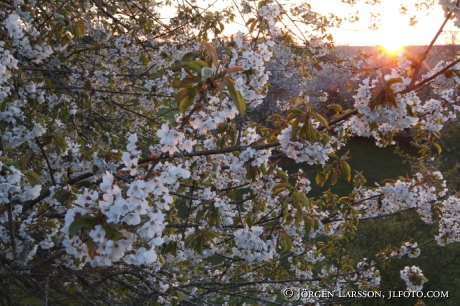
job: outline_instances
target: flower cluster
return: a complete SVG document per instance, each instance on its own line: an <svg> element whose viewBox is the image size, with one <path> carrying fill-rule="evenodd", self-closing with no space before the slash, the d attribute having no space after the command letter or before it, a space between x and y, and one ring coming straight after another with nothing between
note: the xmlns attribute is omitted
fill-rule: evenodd
<svg viewBox="0 0 460 306"><path fill-rule="evenodd" d="M420 248L419 248L417 243L406 242L400 247L399 257L401 257L407 254L410 258L417 258L420 254Z"/></svg>
<svg viewBox="0 0 460 306"><path fill-rule="evenodd" d="M291 141L292 126L287 126L278 137L280 141L281 147L281 151L285 153L287 157L294 159L297 163L306 162L311 165L319 163L324 165L329 158L328 154L333 152L330 142L324 145L318 142L311 143L307 141L303 143L296 141Z"/></svg>
<svg viewBox="0 0 460 306"><path fill-rule="evenodd" d="M371 261L371 262L366 258L365 258L357 264L357 270L356 268L357 273L351 280L352 282L357 284L360 290L374 290L380 286L381 276L380 278L380 273L375 267L375 263Z"/></svg>
<svg viewBox="0 0 460 306"><path fill-rule="evenodd" d="M412 180L404 181L398 180L392 184L388 183L373 190L359 191L359 195L356 200L361 203L354 209L364 212L361 216L368 217L389 214L397 212L406 209L415 208L423 220L428 223L431 223L433 219L433 212L439 198L441 198L446 194L447 190L441 174L437 172L427 180L422 174L417 173ZM433 185L437 181L441 181L439 190Z"/></svg>
<svg viewBox="0 0 460 306"><path fill-rule="evenodd" d="M410 267L406 266L403 270L400 271L400 275L402 279L406 282L408 292L409 291L420 291L423 289L423 285L427 280L424 276L421 269L415 266Z"/></svg>
<svg viewBox="0 0 460 306"><path fill-rule="evenodd" d="M260 237L264 235L264 231L262 227L258 226L253 226L251 227L247 227L238 230L233 233L235 240L236 246L232 248L233 254L246 260L250 262L257 261L264 261L272 259L276 253L276 249L274 241L270 240L265 240Z"/></svg>

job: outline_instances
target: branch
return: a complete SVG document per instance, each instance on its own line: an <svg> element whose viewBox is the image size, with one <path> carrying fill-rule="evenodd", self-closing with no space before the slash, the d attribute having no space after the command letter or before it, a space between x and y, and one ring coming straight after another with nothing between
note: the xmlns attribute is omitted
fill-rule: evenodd
<svg viewBox="0 0 460 306"><path fill-rule="evenodd" d="M451 11L446 17L443 23L428 47L425 51L421 58L417 61L414 72L412 76L411 83L410 81L409 87L411 87L415 84L416 78L420 70L422 64L426 58L428 54L432 48L435 42L441 33L448 20L449 20L453 13L453 11Z"/></svg>
<svg viewBox="0 0 460 306"><path fill-rule="evenodd" d="M60 257L66 253L65 249L63 249L55 253L49 257L37 263L32 264L28 265L23 269L27 270L32 270L36 268L54 260Z"/></svg>
<svg viewBox="0 0 460 306"><path fill-rule="evenodd" d="M43 192L36 198L22 203L23 209L22 208L22 213L24 213L34 206L36 204L50 195L51 193L49 189L48 189ZM93 176L94 174L90 172L81 175L72 179L71 179L64 183L58 183L57 185L61 186L62 187L64 186L73 184Z"/></svg>
<svg viewBox="0 0 460 306"><path fill-rule="evenodd" d="M7 209L8 219L9 228L9 232L10 240L12 248L14 261L16 261L18 258L18 253L16 243L15 233L14 226L14 222L12 212L12 204L10 203L6 205Z"/></svg>
<svg viewBox="0 0 460 306"><path fill-rule="evenodd" d="M160 124L154 119L137 112L130 109L119 103L112 100L109 101L114 104L122 109L123 109L136 115L153 122L158 125Z"/></svg>
<svg viewBox="0 0 460 306"><path fill-rule="evenodd" d="M189 205L185 222L182 238L182 241L186 240L185 239L185 234L187 229L187 225L188 223L191 210L192 204L193 204L193 200L190 199L189 204ZM192 182L191 192L191 196L193 196L194 191L195 187L195 181Z"/></svg>
<svg viewBox="0 0 460 306"><path fill-rule="evenodd" d="M217 149L198 151L193 151L189 153L182 153L181 155L185 157L203 156L220 154L246 150L247 148L251 148L255 150L262 150L276 147L280 145L280 143L278 142L274 142L270 143L258 145L240 146L239 146ZM175 156L178 155L176 152Z"/></svg>
<svg viewBox="0 0 460 306"><path fill-rule="evenodd" d="M169 194L174 195L187 199L191 200L204 201L210 201L210 200L199 198L191 196L185 195L186 194L181 194L171 191L169 191Z"/></svg>
<svg viewBox="0 0 460 306"><path fill-rule="evenodd" d="M401 95L409 92L421 89L424 86L429 82L431 81L451 68L457 64L460 63L460 58L451 63L441 70L430 77L418 83L411 87L407 87L407 88L399 92L394 93L397 94L401 94Z"/></svg>
<svg viewBox="0 0 460 306"><path fill-rule="evenodd" d="M94 91L99 92L116 94L131 95L141 96L142 95L149 95L159 97L167 97L171 98L175 96L167 95L162 95L146 93L131 92L119 91L115 91L100 89L91 88L83 87L75 87L59 86L57 87L40 87L36 89L45 90L57 90L61 89L68 90L81 90Z"/></svg>
<svg viewBox="0 0 460 306"><path fill-rule="evenodd" d="M49 170L51 179L53 186L57 185L56 184L56 182L54 178L53 170L50 163L45 151L44 150L43 146L41 144L38 139L36 139L36 143L40 149L44 157Z"/></svg>
<svg viewBox="0 0 460 306"><path fill-rule="evenodd" d="M0 155L3 157L5 157L5 152L3 142L3 138L1 132L0 134Z"/></svg>
<svg viewBox="0 0 460 306"><path fill-rule="evenodd" d="M331 120L328 124L330 126L340 122L354 115L358 114L358 110L356 109L354 109L349 112L335 119ZM321 125L320 125L317 130L320 131L326 128L325 126Z"/></svg>
<svg viewBox="0 0 460 306"><path fill-rule="evenodd" d="M99 1L92 1L105 15L112 19L112 20L118 24L119 24L125 28L126 30L131 31L131 28L123 23L123 22L116 17L111 14L105 10L105 8L101 6L98 2Z"/></svg>
<svg viewBox="0 0 460 306"><path fill-rule="evenodd" d="M417 207L411 207L406 209L405 209L395 212L387 214L370 217L360 218L358 218L359 221L363 221L377 219L383 218L395 215L411 210L415 209ZM328 219L330 220L325 219L319 220L324 224L340 221L349 221L353 220L352 218L348 218L346 219L342 218L338 218L336 219Z"/></svg>
<svg viewBox="0 0 460 306"><path fill-rule="evenodd" d="M26 67L22 67L24 68L20 68L20 70L27 71L39 71L54 72L59 73L78 74L83 75L88 72L84 72L73 70L58 69L50 68L42 68ZM127 74L123 73L119 73L111 74L115 76L128 77L133 77L138 78L149 75L148 74L149 70L150 70L155 66L152 66L143 72L138 74L131 74L127 73ZM93 73L89 73L89 76L95 75Z"/></svg>

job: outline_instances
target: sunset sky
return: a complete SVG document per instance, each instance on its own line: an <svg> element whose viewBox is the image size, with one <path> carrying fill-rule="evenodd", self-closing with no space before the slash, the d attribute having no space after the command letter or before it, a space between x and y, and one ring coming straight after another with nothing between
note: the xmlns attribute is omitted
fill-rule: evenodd
<svg viewBox="0 0 460 306"><path fill-rule="evenodd" d="M381 4L371 6L362 4L352 7L335 0L311 0L312 8L322 13L332 12L340 15L345 15L349 13L359 12L360 21L353 24L346 24L340 29L335 29L331 30L336 44L353 45L381 45L385 46L396 45L428 45L444 20L444 13L441 8L441 6L436 3L430 11L428 16L426 16L427 11L412 11L418 15L419 22L413 26L409 26L410 15L404 15L399 13L400 4L408 4L413 6L414 0L382 0ZM380 30L369 30L368 26L370 24L368 16L371 11L380 13L381 17ZM452 20L444 28L448 30L454 30ZM442 36L438 39L437 43L444 44L446 39Z"/></svg>
<svg viewBox="0 0 460 306"><path fill-rule="evenodd" d="M341 3L339 0L309 0L313 10L323 14L326 14L330 12L342 17L359 12L358 15L361 21L354 23L346 23L340 28L331 29L336 45L364 46L374 46L378 45L395 49L399 46L404 45L428 45L438 30L444 19L444 13L437 1L433 8L428 11L415 11L414 6L415 0L381 0L381 4L373 5L357 4L353 6ZM194 3L202 8L206 7L208 3L214 3L214 9L231 5L234 6L233 0L203 0ZM369 12L376 12L380 14L380 28L377 30L370 30ZM242 20L237 21L240 25L234 25L230 30L232 35L241 27L240 31L247 31ZM415 13L419 22L409 27L410 13ZM413 10L406 14L402 14L398 12L402 4ZM441 35L436 42L438 44L444 44L449 43L445 35ZM299 2L292 0L279 0L279 4L288 5ZM445 30L457 31L451 20L445 27ZM173 14L173 11L167 10L162 18L171 18L167 15ZM237 4L240 0L235 0ZM458 37L460 40L460 33Z"/></svg>

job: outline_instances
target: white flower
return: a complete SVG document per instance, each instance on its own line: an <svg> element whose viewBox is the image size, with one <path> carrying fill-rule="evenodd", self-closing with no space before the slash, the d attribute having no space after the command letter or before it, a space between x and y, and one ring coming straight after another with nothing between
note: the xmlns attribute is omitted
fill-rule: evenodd
<svg viewBox="0 0 460 306"><path fill-rule="evenodd" d="M138 150L137 149L139 144L137 139L137 135L135 134L131 134L128 138L127 150L132 154L130 155L136 155L142 153Z"/></svg>
<svg viewBox="0 0 460 306"><path fill-rule="evenodd" d="M195 140L185 139L180 145L179 143L179 148L182 150L184 150L190 153L193 149L193 146L198 142Z"/></svg>
<svg viewBox="0 0 460 306"><path fill-rule="evenodd" d="M102 227L101 225L96 225L94 229L89 232L89 235L95 243L103 243L105 240L105 236L106 232L105 231Z"/></svg>
<svg viewBox="0 0 460 306"><path fill-rule="evenodd" d="M141 198L144 196L144 192L143 189L145 186L145 181L141 180L136 180L130 184L130 186L127 192L127 196L131 197L132 196L139 198Z"/></svg>

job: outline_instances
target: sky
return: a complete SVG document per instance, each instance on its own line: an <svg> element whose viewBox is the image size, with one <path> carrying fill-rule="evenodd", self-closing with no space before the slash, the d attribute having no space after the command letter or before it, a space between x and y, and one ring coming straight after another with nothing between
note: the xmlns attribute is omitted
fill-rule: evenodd
<svg viewBox="0 0 460 306"><path fill-rule="evenodd" d="M440 5L436 3L431 10L413 11L418 16L418 23L409 27L410 14L400 14L399 11L401 4L406 4L413 7L415 0L382 0L380 4L372 6L361 4L352 7L334 0L311 0L312 8L317 10L322 13L327 13L328 11L342 15L359 11L360 22L352 24L344 24L341 29L331 29L334 39L337 45L371 46L380 45L386 46L417 45L428 45L440 27L444 20L444 13ZM378 30L369 30L370 23L368 16L371 11L380 13L380 18L381 22ZM446 44L445 34L438 38L437 44ZM447 30L457 30L453 26L453 22L449 21L445 28Z"/></svg>
<svg viewBox="0 0 460 306"><path fill-rule="evenodd" d="M326 14L330 12L340 16L346 16L358 12L359 22L353 23L345 23L339 28L334 28L330 30L337 45L362 46L374 46L378 45L393 49L406 45L428 45L438 30L444 20L444 13L436 0L433 8L428 11L424 10L418 11L414 11L414 3L421 0L381 0L380 4L370 6L365 4L360 3L353 6L341 3L339 0L307 0L311 5L313 10L323 14ZM241 1L238 0L193 0L197 6L205 7L207 3L214 3L214 9L221 7L225 7ZM408 13L415 13L418 18L418 22L414 26L409 26L410 17L414 14L400 14L399 11L401 4L406 5L413 10ZM370 12L376 12L380 14L380 25L378 30L370 30L369 26L371 23L368 16ZM245 31L244 22L240 21L240 25L235 25L231 30L233 34L238 30ZM447 33L439 37L436 44L448 44ZM445 27L445 30L456 31L451 20ZM299 2L294 0L277 0L284 5ZM164 14L163 18L168 18Z"/></svg>

